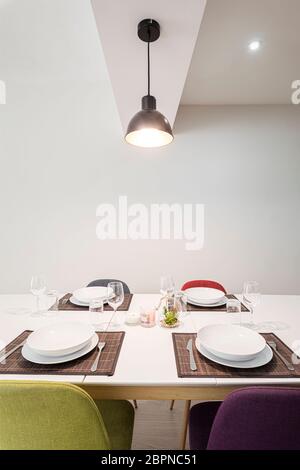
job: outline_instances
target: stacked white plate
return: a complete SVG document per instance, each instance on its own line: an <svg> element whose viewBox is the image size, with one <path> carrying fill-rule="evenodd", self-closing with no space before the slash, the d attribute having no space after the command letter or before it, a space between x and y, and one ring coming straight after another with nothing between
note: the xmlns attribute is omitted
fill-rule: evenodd
<svg viewBox="0 0 300 470"><path fill-rule="evenodd" d="M195 344L198 350L202 355L215 362L227 366L237 368L253 368L262 366L268 363L272 359L273 355L272 349L267 345L265 339L259 333L247 328L235 325L226 325L218 324L216 325L208 325L199 330Z"/></svg>
<svg viewBox="0 0 300 470"><path fill-rule="evenodd" d="M41 364L57 364L67 362L81 357L91 351L95 348L99 340L98 336L90 325L78 322L63 322L43 327L33 332L29 335L25 344L22 349L22 354L25 359L31 362Z"/></svg>
<svg viewBox="0 0 300 470"><path fill-rule="evenodd" d="M88 307L91 301L97 299L102 299L103 303L107 303L108 299L108 288L100 286L95 286L89 287L82 288L75 290L69 300L75 305L79 306ZM114 295L110 288L109 295L109 299Z"/></svg>
<svg viewBox="0 0 300 470"><path fill-rule="evenodd" d="M196 287L190 288L184 291L187 297L188 303L197 306L205 307L210 308L220 306L226 304L227 299L223 291L217 289L204 287Z"/></svg>

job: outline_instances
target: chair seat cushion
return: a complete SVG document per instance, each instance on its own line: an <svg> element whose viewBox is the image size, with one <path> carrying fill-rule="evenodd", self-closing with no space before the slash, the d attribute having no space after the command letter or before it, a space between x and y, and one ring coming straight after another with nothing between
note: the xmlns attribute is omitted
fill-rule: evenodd
<svg viewBox="0 0 300 470"><path fill-rule="evenodd" d="M112 450L125 450L131 448L134 420L134 409L130 402L126 401L110 400L94 400L101 414L110 440Z"/></svg>
<svg viewBox="0 0 300 470"><path fill-rule="evenodd" d="M205 450L207 447L209 437L213 422L217 412L222 402L218 401L213 401L211 402L205 402L197 404L192 407L190 411L189 428L189 442L191 450Z"/></svg>

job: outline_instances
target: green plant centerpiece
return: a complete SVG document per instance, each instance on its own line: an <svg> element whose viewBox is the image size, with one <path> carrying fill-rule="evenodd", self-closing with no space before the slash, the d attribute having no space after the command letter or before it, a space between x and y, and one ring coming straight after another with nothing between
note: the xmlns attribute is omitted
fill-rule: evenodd
<svg viewBox="0 0 300 470"><path fill-rule="evenodd" d="M165 305L163 312L164 317L164 321L167 326L171 327L177 324L178 320L177 312L176 310L172 310L168 309Z"/></svg>
<svg viewBox="0 0 300 470"><path fill-rule="evenodd" d="M165 304L163 308L162 315L161 326L168 328L172 328L177 327L180 323L178 319L179 312L178 311L175 295L171 295L167 296L164 300L165 300Z"/></svg>

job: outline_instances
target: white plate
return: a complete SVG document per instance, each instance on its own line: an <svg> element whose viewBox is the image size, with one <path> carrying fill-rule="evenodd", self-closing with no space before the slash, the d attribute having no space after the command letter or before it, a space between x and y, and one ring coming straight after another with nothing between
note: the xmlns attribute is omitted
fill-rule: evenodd
<svg viewBox="0 0 300 470"><path fill-rule="evenodd" d="M68 355L59 356L55 357L51 357L40 355L36 353L30 349L26 343L22 349L22 356L27 360L34 363L41 364L57 364L67 362L79 358L93 350L96 346L99 340L98 336L95 332L90 342L84 347L78 351Z"/></svg>
<svg viewBox="0 0 300 470"><path fill-rule="evenodd" d="M28 346L38 354L45 356L60 356L70 354L82 348L88 344L95 332L91 325L86 324L79 322L63 322L46 326L34 331L28 336L27 341Z"/></svg>
<svg viewBox="0 0 300 470"><path fill-rule="evenodd" d="M204 356L212 361L222 365L234 368L240 368L247 369L259 367L263 366L271 361L273 357L273 353L271 348L267 344L262 352L257 355L254 359L247 361L230 361L216 356L210 352L205 349L200 343L198 339L196 339L195 344L198 351Z"/></svg>
<svg viewBox="0 0 300 470"><path fill-rule="evenodd" d="M236 325L220 324L208 325L200 329L197 335L197 337L201 344L209 352L221 358L231 361L243 361L252 359L260 353L265 348L266 342L264 338L258 333L250 329Z"/></svg>
<svg viewBox="0 0 300 470"><path fill-rule="evenodd" d="M105 299L107 299L108 295L108 291L107 287L99 286L94 286L92 287L87 287L78 289L73 292L73 297L74 297L79 301L84 303L88 303L92 300L100 298ZM110 295L114 294L113 293L111 288L110 291Z"/></svg>
<svg viewBox="0 0 300 470"><path fill-rule="evenodd" d="M222 300L225 296L224 292L218 289L203 287L194 287L196 288L191 288L187 289L184 291L188 298L196 302L207 305L212 304L214 304Z"/></svg>
<svg viewBox="0 0 300 470"><path fill-rule="evenodd" d="M89 307L89 301L88 303L84 302L82 302L77 299L73 296L71 296L69 300L72 304L79 306L85 307ZM108 301L107 298L102 298L103 304L107 304Z"/></svg>
<svg viewBox="0 0 300 470"><path fill-rule="evenodd" d="M187 298L187 302L192 305L202 307L208 308L212 308L225 305L226 304L228 299L225 297L223 297L225 298L218 302L213 304L209 304L209 305L194 301L194 300Z"/></svg>

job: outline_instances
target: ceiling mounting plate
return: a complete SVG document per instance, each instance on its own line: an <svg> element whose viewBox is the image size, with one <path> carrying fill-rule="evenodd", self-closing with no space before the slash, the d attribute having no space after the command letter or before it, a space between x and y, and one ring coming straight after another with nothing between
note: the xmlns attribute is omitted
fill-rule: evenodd
<svg viewBox="0 0 300 470"><path fill-rule="evenodd" d="M157 40L160 36L160 26L158 22L152 19L143 19L138 25L138 30L137 32L140 39L145 42L153 42Z"/></svg>

